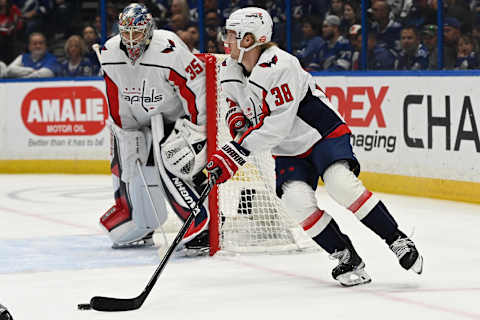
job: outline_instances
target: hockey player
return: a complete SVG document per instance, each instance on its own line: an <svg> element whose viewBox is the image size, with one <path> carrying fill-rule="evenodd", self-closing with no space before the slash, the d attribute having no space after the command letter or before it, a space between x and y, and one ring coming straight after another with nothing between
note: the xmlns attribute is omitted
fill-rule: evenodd
<svg viewBox="0 0 480 320"><path fill-rule="evenodd" d="M112 134L111 167L113 178L115 204L99 220L113 242L113 248L153 245L152 232L167 220L166 200L181 219L186 219L190 213L189 208L195 204L199 196L200 183L207 177L201 172L206 162L206 140L205 75L203 63L190 52L185 44L174 33L164 30L154 30L154 20L144 5L133 3L126 7L119 16L119 34L107 41L101 51L100 60L106 85ZM208 234L207 229L209 218L206 206L201 206L201 211L184 238L185 248L204 249L208 244Z"/></svg>
<svg viewBox="0 0 480 320"><path fill-rule="evenodd" d="M211 156L207 165L208 173L217 177L217 183L223 183L234 175L238 168L245 164L250 154L263 150L271 150L275 158L276 184L277 195L283 199L287 208L313 240L340 262L332 271L332 276L343 285L350 286L371 282L371 277L365 272L365 264L355 250L348 236L341 232L338 225L327 212L318 208L315 193L319 177L324 181L327 192L337 202L352 212L360 221L383 239L397 256L402 267L421 274L423 260L412 241L402 232L384 204L364 186L357 176L360 170L359 162L354 156L350 142L350 130L337 112L333 110L330 102L309 73L305 72L297 59L270 42L272 31L272 21L268 13L262 9L250 7L233 12L226 22L225 44L230 48L230 55L220 67L220 78L223 97L230 107L225 116L234 140L224 145Z"/></svg>

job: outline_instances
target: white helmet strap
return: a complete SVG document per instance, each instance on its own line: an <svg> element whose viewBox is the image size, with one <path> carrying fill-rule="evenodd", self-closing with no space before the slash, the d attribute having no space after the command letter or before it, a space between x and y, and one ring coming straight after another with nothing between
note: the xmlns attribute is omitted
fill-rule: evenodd
<svg viewBox="0 0 480 320"><path fill-rule="evenodd" d="M237 57L237 62L242 64L244 53L250 51L254 48L262 44L256 41L255 42L254 44L247 48L241 47L241 45L240 44L242 39L237 39L237 47L239 48L240 52L238 59Z"/></svg>

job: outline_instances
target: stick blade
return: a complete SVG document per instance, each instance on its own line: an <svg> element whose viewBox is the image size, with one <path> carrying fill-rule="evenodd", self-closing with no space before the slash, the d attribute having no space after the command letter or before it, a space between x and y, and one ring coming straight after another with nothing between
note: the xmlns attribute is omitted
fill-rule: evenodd
<svg viewBox="0 0 480 320"><path fill-rule="evenodd" d="M139 309L143 302L136 298L126 299L96 296L90 299L90 304L92 309L99 311L106 311L110 312L117 311L126 311Z"/></svg>

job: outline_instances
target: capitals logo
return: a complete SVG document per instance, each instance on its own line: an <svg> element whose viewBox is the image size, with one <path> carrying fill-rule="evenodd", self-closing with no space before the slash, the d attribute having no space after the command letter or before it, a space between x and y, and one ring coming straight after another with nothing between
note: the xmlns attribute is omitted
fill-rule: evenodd
<svg viewBox="0 0 480 320"><path fill-rule="evenodd" d="M131 88L125 88L122 92L122 96L123 100L127 102L131 105L138 104L146 111L155 108L163 99L163 95L158 92L155 87L148 87L146 80L142 80L142 87L140 88L135 87Z"/></svg>
<svg viewBox="0 0 480 320"><path fill-rule="evenodd" d="M264 68L271 67L273 66L271 65L275 65L278 61L278 59L276 55L275 54L269 62L266 62L259 64L259 66Z"/></svg>
<svg viewBox="0 0 480 320"><path fill-rule="evenodd" d="M163 50L162 49L162 53L169 53L174 51L174 49L176 46L173 40L168 39L169 45L169 47L168 47Z"/></svg>

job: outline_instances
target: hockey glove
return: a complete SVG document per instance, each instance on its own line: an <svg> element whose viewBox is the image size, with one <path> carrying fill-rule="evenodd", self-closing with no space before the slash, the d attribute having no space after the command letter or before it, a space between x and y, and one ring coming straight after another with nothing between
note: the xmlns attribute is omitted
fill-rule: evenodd
<svg viewBox="0 0 480 320"><path fill-rule="evenodd" d="M207 164L206 168L210 176L215 176L216 183L220 184L226 181L232 177L240 167L244 165L250 152L235 142L231 141L221 147L221 149L212 154Z"/></svg>
<svg viewBox="0 0 480 320"><path fill-rule="evenodd" d="M250 126L250 122L243 113L239 106L232 100L227 97L227 101L229 104L229 108L226 114L225 120L226 120L232 138L235 138L237 134L243 134Z"/></svg>

